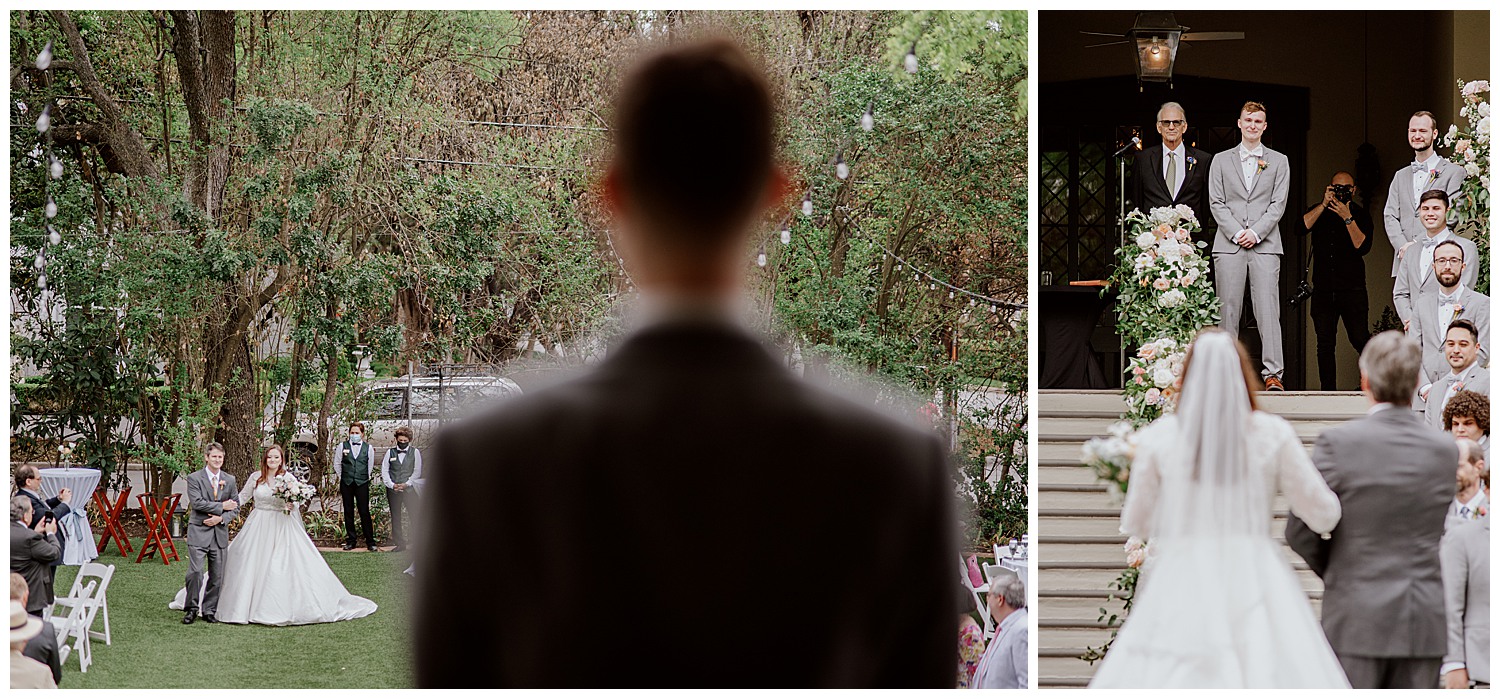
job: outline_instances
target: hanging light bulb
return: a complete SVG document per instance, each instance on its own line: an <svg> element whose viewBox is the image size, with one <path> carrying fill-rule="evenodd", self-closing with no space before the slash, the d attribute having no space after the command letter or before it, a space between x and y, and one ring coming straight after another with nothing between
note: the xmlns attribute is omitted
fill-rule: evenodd
<svg viewBox="0 0 1500 699"><path fill-rule="evenodd" d="M899 264L897 264L895 271L899 273L900 272L902 271L903 267L903 265Z"/></svg>
<svg viewBox="0 0 1500 699"><path fill-rule="evenodd" d="M836 173L839 179L843 180L848 178L850 173L849 167L842 155L842 151L841 150L836 153Z"/></svg>
<svg viewBox="0 0 1500 699"><path fill-rule="evenodd" d="M914 41L904 60L905 69L910 74L916 74L919 66L917 57L915 53L916 43Z"/></svg>
<svg viewBox="0 0 1500 699"><path fill-rule="evenodd" d="M59 244L61 241L60 235L56 229L48 224L47 228L49 235L49 240L50 244L55 245Z"/></svg>
<svg viewBox="0 0 1500 699"><path fill-rule="evenodd" d="M805 195L803 202L802 200L801 210L804 216L811 216L813 212L813 205L810 190Z"/></svg>
<svg viewBox="0 0 1500 699"><path fill-rule="evenodd" d="M36 128L39 133L46 133L50 127L50 104L43 108L43 110L36 122Z"/></svg>
<svg viewBox="0 0 1500 699"><path fill-rule="evenodd" d="M39 270L43 269L45 265L44 255L40 252L37 253L34 263L34 267Z"/></svg>
<svg viewBox="0 0 1500 699"><path fill-rule="evenodd" d="M54 199L49 195L44 211L46 218L51 219L56 217L58 209Z"/></svg>
<svg viewBox="0 0 1500 699"><path fill-rule="evenodd" d="M39 70L47 70L51 64L53 55L52 48L52 42L48 41L42 50L37 56L35 60L35 67Z"/></svg>
<svg viewBox="0 0 1500 699"><path fill-rule="evenodd" d="M930 286L930 290L934 290L936 289L936 285L935 283L931 283Z"/></svg>
<svg viewBox="0 0 1500 699"><path fill-rule="evenodd" d="M767 254L763 245L762 244L757 256L757 266L764 268L767 263Z"/></svg>
<svg viewBox="0 0 1500 699"><path fill-rule="evenodd" d="M975 306L976 302L975 299L971 298L969 300L969 306L971 307Z"/></svg>
<svg viewBox="0 0 1500 699"><path fill-rule="evenodd" d="M789 222L784 221L780 233L780 239L782 244L790 244L791 236Z"/></svg>
<svg viewBox="0 0 1500 699"><path fill-rule="evenodd" d="M38 276L37 283L38 289L45 291L47 288L47 278L45 274L43 274Z"/></svg>
<svg viewBox="0 0 1500 699"><path fill-rule="evenodd" d="M995 305L991 304L990 307L991 314L996 313L997 309Z"/></svg>
<svg viewBox="0 0 1500 699"><path fill-rule="evenodd" d="M61 179L63 172L63 166L60 160L58 160L55 155L50 157L50 164L49 168L52 179Z"/></svg>
<svg viewBox="0 0 1500 699"><path fill-rule="evenodd" d="M950 300L955 298L955 295L953 291L949 291L948 296Z"/></svg>
<svg viewBox="0 0 1500 699"><path fill-rule="evenodd" d="M920 274L915 274L915 272L913 276L914 282L920 282L921 277Z"/></svg>
<svg viewBox="0 0 1500 699"><path fill-rule="evenodd" d="M874 123L873 120L873 100L867 104L867 108L862 116L860 124L862 129L867 132L872 131Z"/></svg>

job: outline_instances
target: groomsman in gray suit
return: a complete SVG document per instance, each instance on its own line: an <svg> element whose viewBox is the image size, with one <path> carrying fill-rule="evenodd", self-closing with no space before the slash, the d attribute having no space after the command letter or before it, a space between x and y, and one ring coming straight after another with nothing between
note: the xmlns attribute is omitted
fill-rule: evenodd
<svg viewBox="0 0 1500 699"><path fill-rule="evenodd" d="M1448 402L1458 391L1467 390L1488 396L1489 371L1478 361L1480 345L1487 340L1487 332L1482 341L1478 323L1472 320L1461 318L1452 321L1448 328L1443 353L1450 371L1431 383L1424 386L1418 391L1426 405L1426 422L1441 430L1443 426L1442 413Z"/></svg>
<svg viewBox="0 0 1500 699"><path fill-rule="evenodd" d="M1267 126L1265 106L1249 101L1242 108L1238 122L1243 141L1235 147L1214 156L1209 174L1209 205L1219 229L1212 248L1216 291L1222 303L1221 326L1238 338L1243 316L1242 308L1247 282L1262 343L1263 375L1267 390L1284 390L1281 378L1284 371L1280 316L1279 275L1283 247L1278 224L1284 212L1288 196L1290 168L1287 156L1264 146L1261 140Z"/></svg>
<svg viewBox="0 0 1500 699"><path fill-rule="evenodd" d="M1447 622L1447 650L1441 670L1445 687L1449 689L1466 689L1476 684L1481 688L1489 688L1490 547L1489 517L1485 516L1455 527L1444 536L1440 552L1445 590Z"/></svg>
<svg viewBox="0 0 1500 699"><path fill-rule="evenodd" d="M1477 334L1479 363L1488 363L1490 300L1488 296L1464 287L1460 280L1467 265L1464 247L1455 240L1446 240L1433 249L1433 275L1438 283L1438 293L1423 296L1413 302L1413 308L1407 334L1419 342L1423 350L1424 383L1430 383L1448 372L1445 345L1450 324L1457 319L1473 320Z"/></svg>
<svg viewBox="0 0 1500 699"><path fill-rule="evenodd" d="M1408 166L1397 171L1390 186L1384 210L1385 231L1394 249L1392 276L1396 277L1407 247L1419 239L1425 229L1418 217L1418 207L1423 193L1432 189L1441 189L1456 203L1466 173L1463 167L1436 154L1433 147L1438 136L1436 118L1431 112L1418 111L1408 120L1408 142L1414 152L1414 161Z"/></svg>
<svg viewBox="0 0 1500 699"><path fill-rule="evenodd" d="M1442 290L1434 270L1437 247L1448 240L1460 245L1463 261L1478 260L1477 246L1471 241L1455 234L1447 227L1449 196L1441 190L1429 190L1421 195L1419 213L1425 233L1403 258L1395 279L1393 290L1393 304L1406 329L1410 330L1415 307L1425 305ZM1458 279L1465 288L1472 289L1477 276L1477 265L1464 264Z"/></svg>
<svg viewBox="0 0 1500 699"><path fill-rule="evenodd" d="M1448 506L1453 497L1458 448L1452 437L1425 426L1408 408L1420 373L1421 351L1414 341L1393 330L1373 337L1360 357L1361 385L1373 404L1367 416L1323 431L1317 439L1311 458L1342 505L1342 519L1325 540L1293 515L1286 526L1286 541L1325 583L1321 625L1353 688L1433 688L1447 648L1443 583L1438 552Z"/></svg>

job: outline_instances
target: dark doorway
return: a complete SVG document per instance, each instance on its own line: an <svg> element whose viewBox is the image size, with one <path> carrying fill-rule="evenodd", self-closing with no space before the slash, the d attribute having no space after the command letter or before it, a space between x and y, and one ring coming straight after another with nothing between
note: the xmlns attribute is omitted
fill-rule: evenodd
<svg viewBox="0 0 1500 699"><path fill-rule="evenodd" d="M1049 83L1040 85L1039 213L1040 269L1044 286L1108 278L1119 242L1120 163L1110 156L1133 135L1139 135L1145 147L1160 141L1154 127L1157 107L1168 100L1183 104L1190 127L1185 139L1196 147L1215 154L1233 147L1240 139L1235 123L1242 103L1251 99L1267 105L1269 126L1264 144L1288 156L1291 167L1288 201L1280 226L1284 250L1280 280L1286 367L1284 379L1289 390L1304 390L1306 326L1301 311L1288 303L1306 269L1306 239L1295 234L1295 220L1305 209L1306 148L1310 97L1308 88L1178 75L1171 86L1148 82L1143 90L1132 75ZM1095 356L1113 388L1120 387L1120 347L1112 308L1106 307L1091 338ZM1247 302L1246 318L1240 336L1259 365L1259 337ZM1126 211L1132 210L1130 168L1126 161L1124 186ZM1212 235L1215 225L1211 219L1203 222L1206 236Z"/></svg>

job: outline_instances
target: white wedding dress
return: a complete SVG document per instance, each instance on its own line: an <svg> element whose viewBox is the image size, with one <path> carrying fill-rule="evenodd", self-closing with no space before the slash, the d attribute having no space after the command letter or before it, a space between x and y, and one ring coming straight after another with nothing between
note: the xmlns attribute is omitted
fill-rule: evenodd
<svg viewBox="0 0 1500 699"><path fill-rule="evenodd" d="M1201 349L1195 353L1179 414L1166 416L1139 432L1121 526L1124 534L1149 540L1149 552L1129 615L1089 686L1119 688L1350 687L1313 611L1307 596L1281 545L1271 537L1272 502L1279 488L1294 513L1319 534L1331 531L1342 515L1338 500L1315 468L1290 423L1276 416L1251 409L1232 344L1224 343L1231 354L1218 359L1239 389L1221 380L1208 392L1200 381L1199 396L1225 394L1211 402L1187 403L1195 374L1213 363Z"/></svg>
<svg viewBox="0 0 1500 699"><path fill-rule="evenodd" d="M244 504L253 492L254 508L227 549L222 586L216 616L220 622L287 626L341 621L368 616L376 611L377 605L371 600L350 594L330 568L307 534L297 508L287 513L285 503L273 495L269 485L259 484L259 475L256 471L240 494L239 501ZM180 589L169 608L183 609L186 591Z"/></svg>

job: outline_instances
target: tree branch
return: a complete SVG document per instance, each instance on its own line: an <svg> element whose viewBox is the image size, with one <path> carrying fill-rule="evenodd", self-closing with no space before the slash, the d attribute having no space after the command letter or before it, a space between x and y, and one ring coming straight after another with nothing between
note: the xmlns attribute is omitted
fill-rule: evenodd
<svg viewBox="0 0 1500 699"><path fill-rule="evenodd" d="M72 61L65 63L78 77L84 90L90 96L103 117L101 127L107 141L127 176L153 178L158 176L158 170L139 133L124 122L122 110L100 81L89 58L87 48L75 23L67 12L54 10L48 12L62 32L73 56Z"/></svg>

